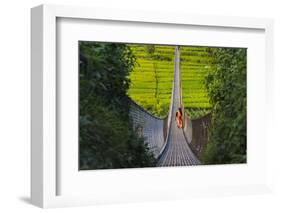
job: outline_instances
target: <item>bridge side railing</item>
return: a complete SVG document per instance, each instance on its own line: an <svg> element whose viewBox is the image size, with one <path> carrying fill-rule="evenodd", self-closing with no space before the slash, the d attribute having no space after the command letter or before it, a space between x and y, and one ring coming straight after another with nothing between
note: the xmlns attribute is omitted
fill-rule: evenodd
<svg viewBox="0 0 281 213"><path fill-rule="evenodd" d="M184 123L183 128L183 133L187 142L189 143L187 144L190 144L192 140L192 122L188 117L187 113L185 111L183 118L183 122L184 120L183 125Z"/></svg>
<svg viewBox="0 0 281 213"><path fill-rule="evenodd" d="M164 132L167 119L167 117L165 118L160 118L152 114L139 105L134 101L131 99L129 99L130 109L130 118L131 116L133 122L133 126L135 130L139 135L140 137L144 137L145 142L156 158L160 155L162 149L165 145L165 136Z"/></svg>
<svg viewBox="0 0 281 213"><path fill-rule="evenodd" d="M209 128L211 125L211 113L208 114L200 118L191 120L189 119L188 118L186 114L185 119L185 126L183 129L184 135L190 147L195 154L200 160L202 159L202 155L204 152L208 142L208 132Z"/></svg>

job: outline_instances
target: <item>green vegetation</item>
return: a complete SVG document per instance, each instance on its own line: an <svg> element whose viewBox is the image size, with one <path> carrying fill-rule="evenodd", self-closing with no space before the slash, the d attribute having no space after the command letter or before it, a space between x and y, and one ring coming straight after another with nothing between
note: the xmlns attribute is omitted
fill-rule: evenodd
<svg viewBox="0 0 281 213"><path fill-rule="evenodd" d="M183 103L188 114L191 119L199 118L210 112L211 106L208 94L204 82L207 75L212 68L213 70L213 64L214 60L212 55L210 53L208 48L204 47L193 47L181 46L180 49L181 71L182 89Z"/></svg>
<svg viewBox="0 0 281 213"><path fill-rule="evenodd" d="M174 70L174 56L175 46L151 45L129 45L137 60L137 63L130 75L131 84L128 93L129 96L147 110L159 117L165 117L168 113L170 102ZM181 47L181 74L183 94L183 103L188 114L192 119L200 117L210 112L211 107L204 82L205 78L212 66L213 59L206 47Z"/></svg>
<svg viewBox="0 0 281 213"><path fill-rule="evenodd" d="M174 46L148 45L129 45L132 51L136 58L136 64L133 70L130 75L131 84L128 93L129 96L144 108L154 114L161 117L165 117L168 113L170 102L172 86L173 79L174 65Z"/></svg>
<svg viewBox="0 0 281 213"><path fill-rule="evenodd" d="M79 42L79 101L79 168L83 170L92 169L144 167L155 165L155 160L152 154L144 143L144 139L139 137L134 131L129 116L129 107L127 95L127 91L129 87L130 81L128 77L135 64L135 59L130 49L124 44L85 42Z"/></svg>
<svg viewBox="0 0 281 213"><path fill-rule="evenodd" d="M83 170L92 169L119 168L147 167L155 166L155 159L144 143L144 139L134 132L132 123L129 116L129 96L144 108L159 117L167 116L170 104L174 71L174 51L176 46L123 44L111 43L79 42L79 99L79 168ZM241 163L246 162L246 49L230 48L186 47L180 47L181 86L182 86L183 103L188 114L191 119L201 117L206 114L212 112L212 119L207 146L202 156L203 162L207 164L232 163Z"/></svg>
<svg viewBox="0 0 281 213"><path fill-rule="evenodd" d="M209 131L209 136L208 143L202 158L205 164L228 163L239 163L246 162L246 49L222 48L192 47L182 46L180 49L181 72L183 103L188 114L191 119L202 117L208 113L212 112L212 122ZM137 64L134 68L130 75L131 84L128 94L137 102L146 109L150 111L155 115L164 117L168 113L170 101L174 67L174 46L148 45L129 45L137 60Z"/></svg>
<svg viewBox="0 0 281 213"><path fill-rule="evenodd" d="M246 131L246 75L247 63L246 58L247 50L239 48L212 48L210 51L216 61L216 67L208 75L205 82L210 99L213 107L212 114L212 124L209 133L209 139L206 150L204 154L204 163L210 164L231 163L246 163L246 142L247 138Z"/></svg>

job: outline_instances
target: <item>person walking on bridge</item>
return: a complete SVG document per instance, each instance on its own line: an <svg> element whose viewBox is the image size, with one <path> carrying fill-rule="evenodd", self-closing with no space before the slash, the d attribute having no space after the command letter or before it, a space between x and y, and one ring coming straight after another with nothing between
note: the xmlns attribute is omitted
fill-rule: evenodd
<svg viewBox="0 0 281 213"><path fill-rule="evenodd" d="M180 108L179 107L177 113L176 111L176 116L177 126L178 128L182 128L183 124L182 117L182 109Z"/></svg>

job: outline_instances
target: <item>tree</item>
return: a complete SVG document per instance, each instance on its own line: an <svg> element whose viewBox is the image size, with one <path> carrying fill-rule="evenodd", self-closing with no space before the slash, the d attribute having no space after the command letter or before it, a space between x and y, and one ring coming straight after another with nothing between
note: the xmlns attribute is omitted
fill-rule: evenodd
<svg viewBox="0 0 281 213"><path fill-rule="evenodd" d="M79 159L80 169L126 168L131 167L144 167L154 165L154 158L145 144L143 138L141 138L134 132L129 115L129 108L128 99L126 94L130 84L128 76L135 64L135 59L129 47L124 44L110 43L79 42L79 138Z"/></svg>
<svg viewBox="0 0 281 213"><path fill-rule="evenodd" d="M246 73L247 67L246 62L247 50L240 48L210 48L210 52L215 58L216 62L212 71L208 75L205 82L213 108L212 115L212 124L209 133L209 140L204 157L205 163L217 164L222 163L246 163L246 145L247 140L246 129Z"/></svg>

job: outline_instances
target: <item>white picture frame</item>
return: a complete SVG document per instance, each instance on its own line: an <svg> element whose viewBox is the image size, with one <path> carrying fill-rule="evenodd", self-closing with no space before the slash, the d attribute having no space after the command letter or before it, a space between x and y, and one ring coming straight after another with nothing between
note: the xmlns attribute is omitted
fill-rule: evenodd
<svg viewBox="0 0 281 213"><path fill-rule="evenodd" d="M97 194L83 194L86 189L77 194L58 194L58 184L62 184L59 175L61 168L58 164L59 155L57 141L58 134L57 129L57 93L58 83L57 78L58 20L62 18L70 20L93 20L118 22L117 28L124 23L136 23L151 24L158 26L176 27L195 26L202 28L221 29L231 32L235 30L255 30L263 33L264 49L264 65L261 69L261 75L266 75L265 79L260 78L258 81L264 82L265 87L259 88L264 95L263 100L267 102L267 106L272 107L271 93L273 78L273 21L269 19L246 18L236 17L223 17L166 13L155 13L144 11L129 11L95 8L89 8L69 6L42 5L31 9L31 38L32 44L31 48L32 64L32 101L31 105L32 109L31 128L32 132L31 155L31 199L32 203L43 208L82 205L88 205L100 203L107 203L150 200L158 200L215 195L224 195L262 193L270 191L271 183L270 161L266 160L270 153L265 153L260 157L265 163L260 169L255 168L258 173L264 173L264 176L251 184L247 181L218 183L211 185L202 185L198 182L193 183L193 186L187 184L180 187L176 185L169 185L166 189L150 186L151 191L141 191L137 186L129 185L126 190L117 189L106 189L106 182L101 182ZM161 171L156 169L112 171L103 174L102 178L110 175L123 177L128 174L137 178L145 177L149 175L158 176L174 179L183 175L187 175L186 168L166 168ZM232 167L229 172L234 172L237 168L238 172L247 171L250 167L241 168ZM205 168L201 175L211 174L213 168L207 169ZM70 182L73 186L73 190L77 190L79 186L70 178ZM217 169L218 175L228 170L224 167ZM98 173L84 173L83 176L94 177ZM265 134L264 138L265 142L264 146L268 148L269 140ZM269 118L263 116L263 120L268 128ZM254 80L254 76L250 75L250 80ZM171 170L174 175L168 176Z"/></svg>

